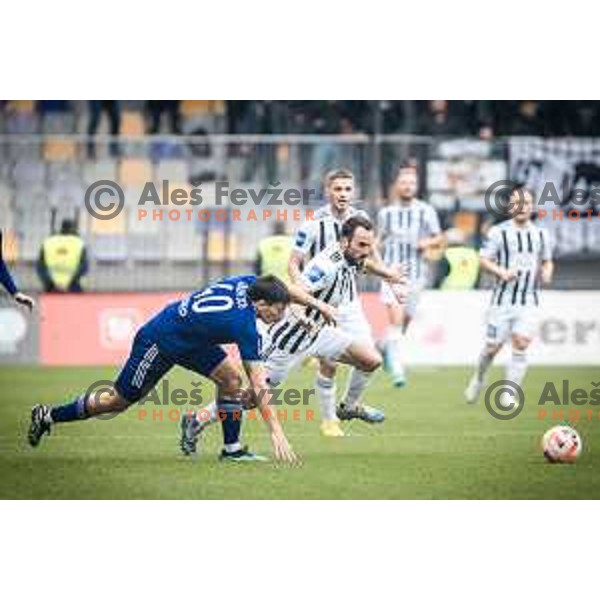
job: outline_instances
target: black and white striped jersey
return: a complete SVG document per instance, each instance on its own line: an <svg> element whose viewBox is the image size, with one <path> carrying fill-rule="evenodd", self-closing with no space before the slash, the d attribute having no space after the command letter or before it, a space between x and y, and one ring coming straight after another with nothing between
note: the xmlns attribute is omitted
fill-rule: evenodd
<svg viewBox="0 0 600 600"><path fill-rule="evenodd" d="M551 241L548 230L539 227L531 222L522 227L515 224L511 219L490 228L486 242L480 252L481 256L495 261L502 267L515 271L517 276L513 281L507 282L497 281L494 287L491 304L499 306L520 306L537 305L539 301L538 293L540 288L540 274L541 262L552 259L552 250Z"/></svg>
<svg viewBox="0 0 600 600"><path fill-rule="evenodd" d="M396 203L379 210L377 224L379 236L382 242L384 263L389 266L404 264L407 270L407 276L410 283L424 283L427 275L427 267L422 254L418 249L417 245L420 239L440 234L441 230L438 215L433 206L421 200L415 199L408 203Z"/></svg>
<svg viewBox="0 0 600 600"><path fill-rule="evenodd" d="M301 276L301 284L316 298L334 307L350 302L356 297L356 280L357 266L349 264L345 258L339 244L335 243L319 253L306 264ZM275 349L286 351L292 354L303 351L315 340L321 328L325 323L321 313L310 307L304 307L300 310L289 309L284 319L269 328L268 332L267 355ZM310 323L310 328L306 327L304 323Z"/></svg>
<svg viewBox="0 0 600 600"><path fill-rule="evenodd" d="M365 211L349 206L343 215L339 217L333 214L331 206L332 205L328 204L315 211L312 221L308 221L297 230L294 243L294 250L301 252L305 256L305 260L309 260L329 246L339 241L341 237L341 231L343 223L348 219L354 216L360 216L370 220L369 216Z"/></svg>

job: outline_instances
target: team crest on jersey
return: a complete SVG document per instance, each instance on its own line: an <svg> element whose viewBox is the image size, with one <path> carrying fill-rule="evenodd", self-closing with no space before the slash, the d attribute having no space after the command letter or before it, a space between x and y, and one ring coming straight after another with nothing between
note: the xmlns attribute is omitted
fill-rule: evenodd
<svg viewBox="0 0 600 600"><path fill-rule="evenodd" d="M315 265L314 265L308 270L307 277L311 283L315 283L324 277L325 275L324 271Z"/></svg>
<svg viewBox="0 0 600 600"><path fill-rule="evenodd" d="M295 244L298 247L302 247L304 244L306 240L306 232L302 231L298 231L296 235L296 239Z"/></svg>

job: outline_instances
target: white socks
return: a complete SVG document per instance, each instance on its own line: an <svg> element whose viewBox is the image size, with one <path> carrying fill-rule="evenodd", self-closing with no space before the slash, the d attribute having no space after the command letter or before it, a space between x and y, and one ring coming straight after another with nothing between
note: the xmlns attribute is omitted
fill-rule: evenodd
<svg viewBox="0 0 600 600"><path fill-rule="evenodd" d="M206 406L194 412L194 424L197 426L211 424L217 421L217 404L216 399Z"/></svg>
<svg viewBox="0 0 600 600"><path fill-rule="evenodd" d="M515 383L521 385L527 370L528 365L527 358L527 352L512 348L512 353L510 358L505 367L505 375L506 379ZM476 372L478 378L480 382L484 382L486 374L494 359L494 355L487 354L485 351L482 351L477 365Z"/></svg>
<svg viewBox="0 0 600 600"><path fill-rule="evenodd" d="M349 377L349 381L344 400L345 407L351 409L356 407L359 403L361 397L370 380L372 373L363 371L353 368Z"/></svg>
<svg viewBox="0 0 600 600"><path fill-rule="evenodd" d="M505 374L507 380L511 381L520 386L526 373L528 365L527 360L527 355L526 351L518 350L513 348L511 357L506 366Z"/></svg>
<svg viewBox="0 0 600 600"><path fill-rule="evenodd" d="M316 394L320 404L321 414L321 420L336 420L336 391L335 380L330 378L324 377L319 373L315 381Z"/></svg>
<svg viewBox="0 0 600 600"><path fill-rule="evenodd" d="M485 379L486 374L494 359L494 355L486 353L485 351L482 351L479 358L476 370L478 380L482 383Z"/></svg>
<svg viewBox="0 0 600 600"><path fill-rule="evenodd" d="M405 336L402 325L391 325L388 330L385 343L386 357L390 371L392 375L403 373L402 350L402 346Z"/></svg>

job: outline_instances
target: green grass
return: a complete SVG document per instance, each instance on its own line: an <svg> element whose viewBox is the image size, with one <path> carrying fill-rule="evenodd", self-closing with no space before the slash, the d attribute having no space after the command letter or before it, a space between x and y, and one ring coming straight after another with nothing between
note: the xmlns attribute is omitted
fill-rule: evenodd
<svg viewBox="0 0 600 600"><path fill-rule="evenodd" d="M286 429L304 464L298 468L277 467L273 464L223 465L216 460L220 445L220 427L209 430L202 457L194 461L178 455L176 422L169 421L164 407L164 421L140 420L136 409L107 422L94 420L60 426L34 450L25 441L30 406L36 402L57 403L85 389L92 381L114 377L112 368L49 368L1 367L0 372L0 498L278 498L282 499L443 498L600 498L600 423L596 409L593 420L576 425L584 440L584 451L576 465L551 465L544 462L539 447L541 434L554 423L548 418L539 421L537 399L545 381L569 379L572 387L590 388L590 382L598 377L597 370L582 368L531 368L525 389L528 401L520 416L510 421L494 420L482 404L466 407L461 394L468 374L466 369L413 370L408 388L398 391L391 388L384 372L377 374L368 392L368 403L386 409L386 423L373 427L357 421L344 425L348 437L340 439L322 439L317 422L288 422ZM245 427L245 439L255 451L269 453L269 443L262 422L248 422ZM305 368L292 376L286 385L312 387L312 369ZM178 368L170 376L173 385L184 387L197 378ZM313 397L311 409L319 416ZM499 369L493 375L503 377Z"/></svg>

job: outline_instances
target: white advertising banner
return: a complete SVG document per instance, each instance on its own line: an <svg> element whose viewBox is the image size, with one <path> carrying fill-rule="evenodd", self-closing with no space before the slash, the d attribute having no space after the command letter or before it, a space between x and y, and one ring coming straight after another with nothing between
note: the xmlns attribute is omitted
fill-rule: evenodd
<svg viewBox="0 0 600 600"><path fill-rule="evenodd" d="M422 294L415 319L410 327L405 346L405 359L408 364L421 365L471 365L476 360L484 342L486 312L490 301L491 291L448 292L428 291ZM539 321L536 339L530 347L530 364L551 365L600 365L600 292L547 291L541 295L541 304L539 308ZM500 363L506 356L505 350L499 358Z"/></svg>

